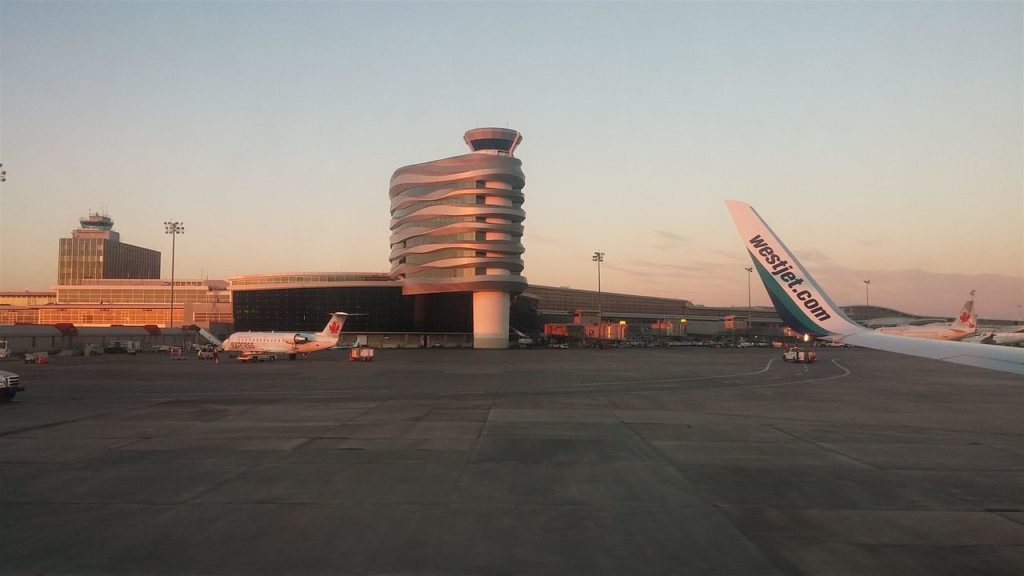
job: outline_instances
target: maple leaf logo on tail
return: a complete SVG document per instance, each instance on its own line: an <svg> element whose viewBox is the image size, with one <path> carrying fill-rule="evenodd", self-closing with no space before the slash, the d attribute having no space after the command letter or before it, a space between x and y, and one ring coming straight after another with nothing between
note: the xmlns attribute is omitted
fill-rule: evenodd
<svg viewBox="0 0 1024 576"><path fill-rule="evenodd" d="M971 317L971 315L965 310L963 311L962 311L959 317L959 321L965 323L969 322Z"/></svg>
<svg viewBox="0 0 1024 576"><path fill-rule="evenodd" d="M329 326L329 332L332 334L336 334L340 331L340 327L337 321L332 321L330 325Z"/></svg>

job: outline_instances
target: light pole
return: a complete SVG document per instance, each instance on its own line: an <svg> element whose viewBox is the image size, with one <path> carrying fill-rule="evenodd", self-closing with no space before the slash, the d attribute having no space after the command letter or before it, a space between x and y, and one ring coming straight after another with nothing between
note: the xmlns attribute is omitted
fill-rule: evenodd
<svg viewBox="0 0 1024 576"><path fill-rule="evenodd" d="M5 182L6 180L6 171L2 169L3 164L0 161L0 182ZM0 253L0 259L2 259L2 253ZM0 241L0 245L2 245L2 241ZM2 280L2 276L0 276L0 280ZM3 215L1 214L0 214L1 217Z"/></svg>
<svg viewBox="0 0 1024 576"><path fill-rule="evenodd" d="M601 263L604 259L605 253L599 251L595 251L592 257L592 261L597 263L598 279L598 334L600 339L602 316L603 311L602 308L601 279Z"/></svg>
<svg viewBox="0 0 1024 576"><path fill-rule="evenodd" d="M176 236L184 233L184 227L182 222L174 221L164 221L165 233L172 235L172 262L171 275L169 312L168 321L166 327L169 328L173 326L174 286L175 258Z"/></svg>
<svg viewBox="0 0 1024 576"><path fill-rule="evenodd" d="M869 291L869 287L872 281L868 280L863 280L865 286L866 304L866 308L870 308ZM866 309L865 313L866 315L868 312Z"/></svg>

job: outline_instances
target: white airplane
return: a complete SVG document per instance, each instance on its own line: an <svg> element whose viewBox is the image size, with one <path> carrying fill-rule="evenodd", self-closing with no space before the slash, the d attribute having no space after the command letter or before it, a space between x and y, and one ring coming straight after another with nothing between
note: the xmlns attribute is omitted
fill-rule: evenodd
<svg viewBox="0 0 1024 576"><path fill-rule="evenodd" d="M971 340L986 344L1013 345L1024 343L1024 326L1017 326L1014 330L1006 332L993 331L989 332L980 332Z"/></svg>
<svg viewBox="0 0 1024 576"><path fill-rule="evenodd" d="M884 327L876 329L880 333L919 338L957 341L962 340L977 333L977 318L973 309L973 290L972 299L965 302L964 306L955 321L948 323L931 324L922 326L905 325L889 327Z"/></svg>
<svg viewBox="0 0 1024 576"><path fill-rule="evenodd" d="M881 333L858 325L845 316L750 205L736 201L726 201L735 224L774 305L783 322L793 330L827 340L881 350L1024 375L1024 349L961 342L919 339Z"/></svg>
<svg viewBox="0 0 1024 576"><path fill-rule="evenodd" d="M222 342L202 330L203 336L226 351L237 351L247 354L269 353L278 354L287 354L290 359L294 359L297 354L305 354L329 348L337 344L348 314L343 312L334 312L324 329L320 333L298 332L235 332Z"/></svg>

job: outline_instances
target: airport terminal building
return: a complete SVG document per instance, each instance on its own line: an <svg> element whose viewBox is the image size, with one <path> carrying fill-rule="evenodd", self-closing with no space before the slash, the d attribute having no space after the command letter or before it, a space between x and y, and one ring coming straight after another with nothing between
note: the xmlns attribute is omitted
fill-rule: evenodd
<svg viewBox="0 0 1024 576"><path fill-rule="evenodd" d="M329 314L339 310L350 314L342 339L387 347L444 347L508 348L511 336L536 336L551 324L597 326L594 337L613 325L618 338L677 338L766 337L781 334L781 323L773 308L724 308L699 306L687 300L528 284L524 271L525 174L514 152L523 139L519 132L505 128L475 128L463 135L469 153L397 168L390 181L390 270L386 272L289 272L248 275L222 280L175 280L173 284L159 279L160 252L121 243L110 216L94 213L80 220L81 228L60 241L57 283L52 292L0 293L0 325L34 325L154 327L198 325L222 336L234 331L320 330ZM874 307L852 307L846 311L861 323L900 312Z"/></svg>
<svg viewBox="0 0 1024 576"><path fill-rule="evenodd" d="M463 134L468 153L397 168L390 181L390 272L287 272L238 276L227 280L174 280L173 295L170 283L159 279L160 252L121 243L109 215L93 214L79 220L82 227L60 242L57 285L52 293L0 294L0 324L38 324L82 326L181 326L194 324L223 335L232 331L319 330L332 311L349 312L343 340L361 340L376 346L412 347L451 346L500 349L509 347L510 335L533 336L543 332L545 324L596 324L595 310L606 325L615 324L620 336L704 336L722 331L724 310L701 308L686 300L529 285L524 274L525 177L521 162L514 154L524 137L509 128L474 128ZM764 325L779 322L772 311L758 311Z"/></svg>
<svg viewBox="0 0 1024 576"><path fill-rule="evenodd" d="M120 234L113 230L114 222L108 214L92 213L79 220L80 228L73 230L70 238L60 238L57 262L57 283L50 292L0 292L0 325L71 325L83 327L136 326L164 327L196 324L205 328L230 327L233 323L232 306L226 280L175 279L173 283L160 279L161 252L121 242Z"/></svg>
<svg viewBox="0 0 1024 576"><path fill-rule="evenodd" d="M403 291L403 282L385 273L284 273L249 275L229 278L236 330L319 330L332 311L344 311L353 314L346 323L342 341L353 342L358 338L372 345L388 347L474 346L474 300L469 292L449 292L407 295ZM605 323L625 326L629 337L682 337L705 338L734 333L768 335L780 331L780 320L772 308L735 309L699 306L682 299L599 292L572 288L531 285L522 293L512 296L509 308L509 332L533 335L541 333L547 323L577 323L584 316L600 307ZM726 322L731 315L740 318L733 326Z"/></svg>

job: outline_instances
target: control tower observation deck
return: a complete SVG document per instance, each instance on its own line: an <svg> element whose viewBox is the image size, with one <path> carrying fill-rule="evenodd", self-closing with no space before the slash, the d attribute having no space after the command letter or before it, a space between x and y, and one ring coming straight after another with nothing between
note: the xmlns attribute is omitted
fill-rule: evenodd
<svg viewBox="0 0 1024 576"><path fill-rule="evenodd" d="M522 137L518 131L501 128L476 128L465 133L464 139L471 153L403 167L394 172L390 184L391 216L391 274L404 280L403 293L407 295L446 292L469 292L473 294L474 348L508 348L510 296L524 291L528 285L523 270L524 177L520 160L512 156Z"/></svg>

